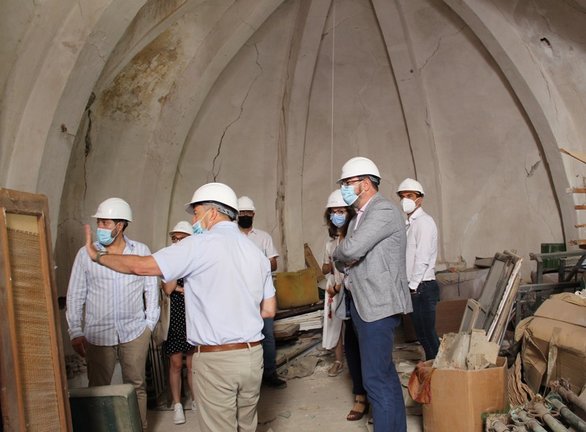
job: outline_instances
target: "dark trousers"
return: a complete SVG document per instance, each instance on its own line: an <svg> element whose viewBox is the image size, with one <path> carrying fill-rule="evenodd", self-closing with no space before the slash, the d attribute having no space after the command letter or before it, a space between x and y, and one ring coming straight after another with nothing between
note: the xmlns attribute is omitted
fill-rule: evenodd
<svg viewBox="0 0 586 432"><path fill-rule="evenodd" d="M360 318L352 300L351 305L351 317L358 336L362 369L362 375L364 386L367 392L368 399L373 409L373 420L375 432L406 432L406 415L401 384L392 359L394 333L401 320L399 315L394 315L371 322L366 322Z"/></svg>
<svg viewBox="0 0 586 432"><path fill-rule="evenodd" d="M264 326L262 332L264 338L262 341L263 353L264 369L263 376L268 377L276 372L276 344L274 334L274 318L264 318Z"/></svg>
<svg viewBox="0 0 586 432"><path fill-rule="evenodd" d="M439 299L439 287L436 281L425 281L419 284L417 291L412 292L411 296L413 307L412 319L416 334L418 339L425 351L426 360L430 360L436 357L439 347L439 339L435 329L436 306Z"/></svg>
<svg viewBox="0 0 586 432"><path fill-rule="evenodd" d="M354 395L366 395L366 391L364 388L362 378L362 371L358 338L351 319L349 319L344 322L344 346L347 363L352 382L353 392Z"/></svg>

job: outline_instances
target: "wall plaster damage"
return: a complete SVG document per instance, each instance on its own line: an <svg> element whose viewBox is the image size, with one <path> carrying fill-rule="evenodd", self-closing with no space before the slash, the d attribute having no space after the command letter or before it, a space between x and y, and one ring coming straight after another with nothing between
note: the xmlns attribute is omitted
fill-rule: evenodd
<svg viewBox="0 0 586 432"><path fill-rule="evenodd" d="M128 200L136 215L128 234L156 250L167 243L167 230L185 216L183 205L200 184L218 180L253 198L258 209L255 224L271 233L281 254L279 270L296 270L304 266L303 244L307 242L318 257L327 237L322 218L326 197L334 189L342 163L359 154L376 160L383 177L381 192L391 199L399 182L408 176L418 178L427 190L426 205L440 229L440 268L506 249L525 257L522 275L529 276L529 253L539 251L540 244L586 239L585 216L573 207L585 198L568 190L586 185L584 164L560 153L560 147L586 153L586 31L586 4L581 0L391 0L128 0L124 2L52 0L35 3L5 0L0 26L3 46L0 52L0 186L48 195L60 294L65 294L71 263L82 241L82 228L101 200L114 195Z"/></svg>

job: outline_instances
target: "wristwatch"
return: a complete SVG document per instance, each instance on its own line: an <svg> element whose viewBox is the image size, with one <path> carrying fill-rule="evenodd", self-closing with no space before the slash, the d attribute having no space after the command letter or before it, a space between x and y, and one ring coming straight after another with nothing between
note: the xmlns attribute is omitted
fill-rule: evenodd
<svg viewBox="0 0 586 432"><path fill-rule="evenodd" d="M101 257L108 254L107 250L98 250L97 253L96 257L94 261L99 264L102 265L100 261Z"/></svg>

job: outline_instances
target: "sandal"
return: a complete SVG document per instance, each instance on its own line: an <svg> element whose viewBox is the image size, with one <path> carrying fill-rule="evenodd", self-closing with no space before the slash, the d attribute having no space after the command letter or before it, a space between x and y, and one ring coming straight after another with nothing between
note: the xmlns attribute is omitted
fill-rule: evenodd
<svg viewBox="0 0 586 432"><path fill-rule="evenodd" d="M328 376L330 377L334 377L338 375L342 372L343 368L343 365L341 361L336 360L333 364L328 371Z"/></svg>
<svg viewBox="0 0 586 432"><path fill-rule="evenodd" d="M369 408L369 404L367 400L361 400L356 397L354 403L360 405L364 407L362 411L359 411L352 409L346 417L347 421L357 421L362 419L364 415L368 413Z"/></svg>

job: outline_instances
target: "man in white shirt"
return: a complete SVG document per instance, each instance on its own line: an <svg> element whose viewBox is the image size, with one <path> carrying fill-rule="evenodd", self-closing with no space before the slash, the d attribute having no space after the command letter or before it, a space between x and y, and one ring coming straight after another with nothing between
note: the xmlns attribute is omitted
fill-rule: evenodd
<svg viewBox="0 0 586 432"><path fill-rule="evenodd" d="M84 246L78 252L73 265L67 295L67 309L66 314L72 346L79 355L86 358L89 387L110 385L117 358L120 363L124 383L129 383L135 386L143 428L147 429L147 399L145 381L145 366L151 334L159 318L159 292L157 278L122 274L99 265L92 261ZM148 247L125 236L124 231L133 218L130 206L121 198L109 198L100 204L96 212L98 241L93 245L99 252L126 255L151 255Z"/></svg>
<svg viewBox="0 0 586 432"><path fill-rule="evenodd" d="M163 276L164 282L184 278L187 339L190 344L197 346L193 358L193 378L200 432L228 431L255 432L257 427L257 406L261 386L263 363L261 342L262 338L263 318L273 317L276 310L276 302L269 261L253 243L240 233L235 222L238 210L237 197L231 188L221 183L208 183L196 189L190 202L186 204L186 211L193 215L193 235L170 247L164 248L150 256L134 256L105 253L96 249L91 241L91 232L86 225L86 252L94 262L122 273L155 276Z"/></svg>
<svg viewBox="0 0 586 432"><path fill-rule="evenodd" d="M399 186L397 191L403 210L407 215L407 230L406 269L413 306L413 322L418 339L424 349L427 361L435 358L439 348L439 339L436 332L435 325L436 306L439 299L439 287L435 279L435 266L437 255L437 228L433 218L424 211L422 207L424 192L422 185L416 180L407 178Z"/></svg>
<svg viewBox="0 0 586 432"><path fill-rule="evenodd" d="M271 271L277 270L277 263L278 253L275 248L270 234L262 230L253 227L253 223L255 215L255 208L253 200L247 196L238 197L238 223L240 231L248 237L264 254L269 259L271 266ZM276 344L274 334L274 318L264 318L263 336L263 354L264 362L263 383L274 388L286 388L287 382L278 376L276 369Z"/></svg>

